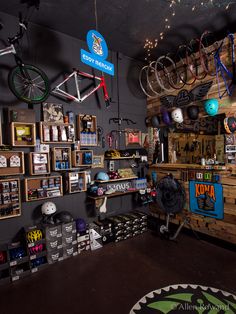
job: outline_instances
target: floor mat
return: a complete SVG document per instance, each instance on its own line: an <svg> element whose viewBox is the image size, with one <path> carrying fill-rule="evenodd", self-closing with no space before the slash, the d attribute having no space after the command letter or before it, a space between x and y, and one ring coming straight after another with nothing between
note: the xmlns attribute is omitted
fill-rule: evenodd
<svg viewBox="0 0 236 314"><path fill-rule="evenodd" d="M157 290L151 292L146 295L135 304L129 314L176 314L180 313L199 314L205 314L209 313L214 314L236 314L236 296L232 294L215 288L198 285L188 284L179 284L170 286Z"/></svg>

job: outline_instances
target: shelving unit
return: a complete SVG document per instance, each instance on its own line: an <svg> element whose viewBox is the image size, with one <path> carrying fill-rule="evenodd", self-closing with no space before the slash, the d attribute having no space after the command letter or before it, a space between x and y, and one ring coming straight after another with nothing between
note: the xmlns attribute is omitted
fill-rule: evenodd
<svg viewBox="0 0 236 314"><path fill-rule="evenodd" d="M35 123L34 123L13 122L12 122L10 126L11 128L11 145L15 147L34 147L36 144L36 130Z"/></svg>
<svg viewBox="0 0 236 314"><path fill-rule="evenodd" d="M138 190L131 190L133 191L117 192L111 194L107 194L100 196L88 196L88 198L95 200L97 200L102 199L106 197L109 198L113 197L126 195L138 192Z"/></svg>
<svg viewBox="0 0 236 314"><path fill-rule="evenodd" d="M70 172L66 174L66 189L67 193L71 194L76 193L83 192L87 191L86 180L86 174L87 173L78 171L76 172Z"/></svg>
<svg viewBox="0 0 236 314"><path fill-rule="evenodd" d="M54 171L58 171L67 170L71 169L72 165L71 158L71 147L53 147L52 150L52 168Z"/></svg>
<svg viewBox="0 0 236 314"><path fill-rule="evenodd" d="M25 173L24 158L24 152L20 151L0 151L0 176L7 176L16 175L20 175Z"/></svg>
<svg viewBox="0 0 236 314"><path fill-rule="evenodd" d="M28 156L29 166L29 174L32 175L36 175L49 174L50 172L50 164L49 153L44 153L30 152Z"/></svg>
<svg viewBox="0 0 236 314"><path fill-rule="evenodd" d="M97 117L93 115L89 115L79 114L77 117L77 134L78 138L80 141L80 145L83 146L97 146L98 141L97 138ZM86 124L87 124L85 127L85 121L87 121Z"/></svg>
<svg viewBox="0 0 236 314"><path fill-rule="evenodd" d="M40 140L42 144L57 144L74 143L75 141L75 128L73 123L65 123L45 122L41 121L39 125L40 136Z"/></svg>
<svg viewBox="0 0 236 314"><path fill-rule="evenodd" d="M132 176L134 177L130 177L115 179L111 179L106 181L100 180L95 180L95 182L102 183L107 183L111 182L122 181L135 179L139 178L136 176Z"/></svg>
<svg viewBox="0 0 236 314"><path fill-rule="evenodd" d="M76 151L72 151L72 165L75 167L90 167L92 166L93 158L93 151L91 150L74 150Z"/></svg>
<svg viewBox="0 0 236 314"><path fill-rule="evenodd" d="M20 179L18 178L12 178L10 179L1 179L0 182L0 202L1 200L0 207L0 219L12 218L13 217L20 216L21 214L21 202L20 183Z"/></svg>
<svg viewBox="0 0 236 314"><path fill-rule="evenodd" d="M50 198L59 197L63 195L62 178L62 176L58 175L56 176L51 176L45 177L47 176L41 177L25 178L24 182L25 190L25 201L27 202Z"/></svg>

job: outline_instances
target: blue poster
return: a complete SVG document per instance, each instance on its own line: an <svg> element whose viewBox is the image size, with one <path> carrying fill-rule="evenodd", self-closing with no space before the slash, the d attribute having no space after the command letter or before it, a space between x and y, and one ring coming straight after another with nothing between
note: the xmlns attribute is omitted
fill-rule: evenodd
<svg viewBox="0 0 236 314"><path fill-rule="evenodd" d="M83 49L81 49L81 61L86 64L110 75L114 75L114 65L106 60L108 56L108 48L106 42L104 38L100 33L95 30L90 30L87 34L87 44L90 52L87 51Z"/></svg>
<svg viewBox="0 0 236 314"><path fill-rule="evenodd" d="M220 183L205 182L195 181L189 181L189 185L190 209L193 213L218 219L223 219L224 217L223 189Z"/></svg>

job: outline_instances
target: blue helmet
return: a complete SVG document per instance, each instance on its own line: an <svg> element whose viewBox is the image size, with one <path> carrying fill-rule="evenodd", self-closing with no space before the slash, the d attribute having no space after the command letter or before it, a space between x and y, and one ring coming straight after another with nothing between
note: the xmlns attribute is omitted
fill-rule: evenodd
<svg viewBox="0 0 236 314"><path fill-rule="evenodd" d="M98 172L96 176L96 180L107 181L109 180L109 177L107 173L103 172Z"/></svg>
<svg viewBox="0 0 236 314"><path fill-rule="evenodd" d="M211 116L213 116L217 114L218 112L218 106L219 108L218 100L214 98L210 99L209 99L204 102L204 108L207 114Z"/></svg>

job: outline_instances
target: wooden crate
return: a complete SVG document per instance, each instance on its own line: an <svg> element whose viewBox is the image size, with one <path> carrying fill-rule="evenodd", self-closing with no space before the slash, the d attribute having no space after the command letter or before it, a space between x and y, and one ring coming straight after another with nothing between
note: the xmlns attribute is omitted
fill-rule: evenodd
<svg viewBox="0 0 236 314"><path fill-rule="evenodd" d="M27 202L45 199L63 196L62 178L63 177L58 175L56 176L50 176L26 178L24 179L25 197L25 201Z"/></svg>
<svg viewBox="0 0 236 314"><path fill-rule="evenodd" d="M93 151L91 150L76 150L72 151L72 165L75 167L92 167L93 155ZM91 155L91 163L84 163L85 152L86 153L90 153Z"/></svg>
<svg viewBox="0 0 236 314"><path fill-rule="evenodd" d="M65 123L45 122L42 121L39 123L40 141L43 144L48 144L53 143L57 144L74 143L75 141L75 128L73 123ZM58 132L58 140L53 140L52 130L54 126ZM65 132L63 137L62 135L61 128L66 131ZM47 133L47 138L46 136Z"/></svg>
<svg viewBox="0 0 236 314"><path fill-rule="evenodd" d="M50 172L50 160L49 153L42 153L34 152L30 152L28 155L29 173L31 175L38 175L49 174ZM37 157L42 158L43 156L46 162L40 162L40 160L37 161ZM42 169L40 172L40 168ZM37 169L38 167L38 171Z"/></svg>
<svg viewBox="0 0 236 314"><path fill-rule="evenodd" d="M9 218L16 217L21 215L21 198L20 183L20 179L18 178L11 178L9 179L1 179L0 182L0 197L1 201L0 208L0 219L4 219Z"/></svg>
<svg viewBox="0 0 236 314"><path fill-rule="evenodd" d="M12 122L11 125L11 145L15 147L34 147L36 144L36 130L35 123L26 123L16 122Z"/></svg>
<svg viewBox="0 0 236 314"><path fill-rule="evenodd" d="M87 191L86 178L86 173L81 171L77 171L79 172L70 172L66 174L66 192L70 194L83 192Z"/></svg>
<svg viewBox="0 0 236 314"><path fill-rule="evenodd" d="M89 115L79 114L77 117L77 136L80 141L80 146L97 146L98 142L97 135L97 117L93 115ZM86 117L89 117L87 118L91 119L91 127L85 134L83 131L83 124L82 120Z"/></svg>
<svg viewBox="0 0 236 314"><path fill-rule="evenodd" d="M0 176L20 175L25 173L24 156L24 152L20 151L0 151Z"/></svg>
<svg viewBox="0 0 236 314"><path fill-rule="evenodd" d="M71 147L67 147L69 146L65 147L53 147L52 150L52 169L55 171L63 171L68 170L72 168L71 151Z"/></svg>

